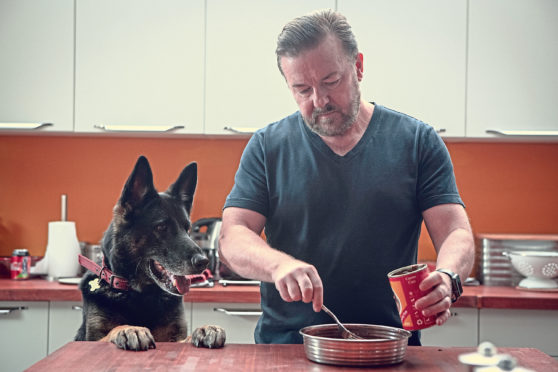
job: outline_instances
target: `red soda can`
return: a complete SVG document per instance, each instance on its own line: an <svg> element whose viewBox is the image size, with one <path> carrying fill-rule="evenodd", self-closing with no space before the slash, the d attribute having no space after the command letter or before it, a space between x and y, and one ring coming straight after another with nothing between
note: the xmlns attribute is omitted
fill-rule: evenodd
<svg viewBox="0 0 558 372"><path fill-rule="evenodd" d="M12 254L11 259L10 269L11 273L11 279L18 280L28 279L30 271L31 265L31 258L27 249L15 249Z"/></svg>

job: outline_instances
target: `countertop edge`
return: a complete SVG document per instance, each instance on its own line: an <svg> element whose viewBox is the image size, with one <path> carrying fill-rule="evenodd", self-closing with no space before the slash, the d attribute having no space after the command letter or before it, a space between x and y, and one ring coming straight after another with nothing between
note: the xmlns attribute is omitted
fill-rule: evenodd
<svg viewBox="0 0 558 372"><path fill-rule="evenodd" d="M539 291L521 290L511 287L466 286L462 297L451 308L478 308L524 309L543 310L558 310L558 291L547 292ZM23 281L15 281L8 279L0 279L0 301L82 301L81 293L76 285L70 285L38 279ZM260 293L259 286L232 285L224 286L217 284L212 288L192 288L184 297L184 302L201 303L260 303Z"/></svg>

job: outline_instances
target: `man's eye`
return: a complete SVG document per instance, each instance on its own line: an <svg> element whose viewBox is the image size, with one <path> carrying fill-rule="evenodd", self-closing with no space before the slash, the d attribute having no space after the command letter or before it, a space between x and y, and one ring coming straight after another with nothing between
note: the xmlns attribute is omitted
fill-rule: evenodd
<svg viewBox="0 0 558 372"><path fill-rule="evenodd" d="M325 82L325 85L329 87L333 87L337 85L340 81L340 79L336 79L338 80L330 81Z"/></svg>
<svg viewBox="0 0 558 372"><path fill-rule="evenodd" d="M298 94L302 96L306 96L310 95L311 90L310 88L306 88L306 89L299 90L298 93Z"/></svg>

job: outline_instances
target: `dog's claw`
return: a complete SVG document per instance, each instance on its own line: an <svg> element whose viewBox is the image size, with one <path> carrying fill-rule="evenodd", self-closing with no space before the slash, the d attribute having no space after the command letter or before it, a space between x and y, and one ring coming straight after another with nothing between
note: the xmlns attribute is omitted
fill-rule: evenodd
<svg viewBox="0 0 558 372"><path fill-rule="evenodd" d="M197 347L220 348L224 346L226 339L226 334L223 328L216 326L207 325L196 329L192 334L191 339L192 344Z"/></svg>
<svg viewBox="0 0 558 372"><path fill-rule="evenodd" d="M114 333L110 335L110 341L115 344L118 348L126 350L145 351L156 347L154 339L149 329L144 327L128 326L124 326L118 328Z"/></svg>

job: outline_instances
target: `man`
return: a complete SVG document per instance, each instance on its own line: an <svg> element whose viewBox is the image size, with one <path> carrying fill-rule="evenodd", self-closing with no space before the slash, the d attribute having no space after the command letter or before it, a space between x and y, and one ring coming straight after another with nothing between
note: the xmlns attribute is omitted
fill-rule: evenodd
<svg viewBox="0 0 558 372"><path fill-rule="evenodd" d="M474 250L471 229L456 186L450 157L444 144L431 127L415 119L360 98L359 82L363 79L363 59L347 21L342 15L328 10L297 18L285 26L278 39L277 54L278 66L299 107L299 111L255 133L244 151L233 188L225 203L220 241L220 258L241 276L262 280L261 301L263 313L255 330L255 342L260 343L301 343L300 327L332 322L321 309L323 302L345 323L381 324L402 327L387 277L388 271L415 263L421 225L424 220L438 255L436 268L449 270L448 274L434 271L421 284L421 289L433 291L415 304L427 316L436 314L438 326L449 319L452 293L452 273L465 279L471 270ZM420 346L419 333L414 332L408 344ZM259 238L264 226L267 242Z"/></svg>

